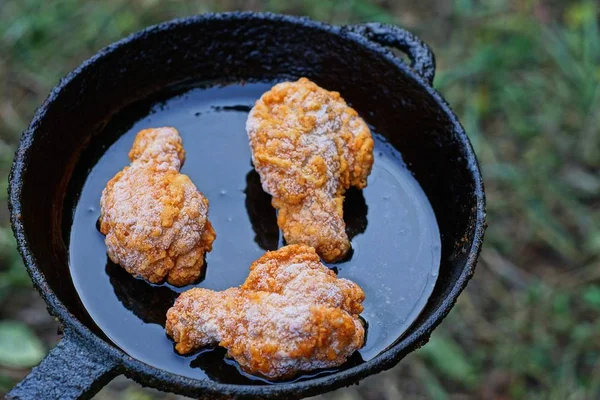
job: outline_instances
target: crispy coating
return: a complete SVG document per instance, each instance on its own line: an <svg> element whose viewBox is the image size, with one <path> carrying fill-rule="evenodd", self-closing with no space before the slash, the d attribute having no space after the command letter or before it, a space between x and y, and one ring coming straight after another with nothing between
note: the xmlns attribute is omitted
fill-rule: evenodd
<svg viewBox="0 0 600 400"><path fill-rule="evenodd" d="M251 265L249 275L242 286L219 292L196 287L181 294L167 314L166 330L176 343L176 350L182 354L190 353L204 346L217 345L227 348L229 356L234 358L246 372L274 379L290 377L299 372L342 365L354 351L361 348L364 342L364 329L358 317L363 308L364 293L358 285L346 279L338 279L334 272L323 265L314 249L305 245L290 245L273 252L268 252Z"/></svg>
<svg viewBox="0 0 600 400"><path fill-rule="evenodd" d="M188 176L179 173L185 158L182 141L176 129L168 127L142 130L138 133L129 155L131 163L111 179L102 193L101 202L100 231L106 236L105 241L108 255L113 262L120 265L133 275L155 283L166 280L171 284L181 286L192 283L200 276L203 270L205 252L210 251L216 235L208 218L208 200L198 191Z"/></svg>
<svg viewBox="0 0 600 400"><path fill-rule="evenodd" d="M253 164L260 175L264 190L273 196L272 204L278 211L278 225L282 230L287 243L305 243L315 248L325 261L337 261L351 249L343 218L343 204L345 191L352 186L364 189L373 164L373 140L369 128L355 110L348 106L339 93L326 91L304 77L295 82L285 82L276 85L259 99L250 113L246 126L252 152Z"/></svg>

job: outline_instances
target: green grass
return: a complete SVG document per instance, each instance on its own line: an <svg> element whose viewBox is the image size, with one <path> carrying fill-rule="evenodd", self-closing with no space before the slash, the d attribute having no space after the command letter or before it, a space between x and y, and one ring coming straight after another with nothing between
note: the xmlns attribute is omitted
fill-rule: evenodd
<svg viewBox="0 0 600 400"><path fill-rule="evenodd" d="M338 24L374 21L392 22L413 30L434 47L438 62L436 85L460 117L477 151L484 175L488 200L489 228L477 274L451 314L432 337L432 343L405 360L398 368L365 381L361 386L334 393L329 398L368 396L393 399L396 394L441 399L459 396L556 399L591 399L600 397L600 47L599 8L594 1L474 0L400 2L267 0L250 2L203 1L112 0L99 2L24 0L7 0L0 3L0 175L6 177L20 132L25 128L34 111L60 77L103 46L145 26L177 16L247 7L308 16ZM7 222L7 211L4 206L0 211L0 317L19 320L14 304L23 304L19 300L33 291L15 250ZM159 398L157 394L120 382L104 390L98 397ZM0 393L27 371L27 364L19 368L4 366L0 358ZM51 347L54 333L44 324L27 323ZM1 180L0 199L5 204L6 179Z"/></svg>

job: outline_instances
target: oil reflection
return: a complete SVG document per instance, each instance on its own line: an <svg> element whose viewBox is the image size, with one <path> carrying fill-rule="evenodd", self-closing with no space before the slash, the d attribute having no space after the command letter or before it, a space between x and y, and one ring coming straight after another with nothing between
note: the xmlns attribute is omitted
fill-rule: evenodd
<svg viewBox="0 0 600 400"><path fill-rule="evenodd" d="M106 267L106 272L113 287L116 296L122 304L144 322L150 324L157 324L164 327L166 322L166 314L168 310L173 304L179 293L164 285L160 286L151 284L143 280L134 277L121 267L108 260Z"/></svg>
<svg viewBox="0 0 600 400"><path fill-rule="evenodd" d="M280 231L277 225L277 219L276 212L271 203L272 197L262 189L259 174L253 169L246 176L245 205L255 236L254 240L262 249L272 251L278 248ZM368 212L368 208L362 191L352 188L346 192L344 203L344 218L346 225L346 231L350 240L356 236L365 232L368 224L367 216Z"/></svg>
<svg viewBox="0 0 600 400"><path fill-rule="evenodd" d="M322 369L300 374L292 378L284 380L273 381L260 377L251 375L243 371L237 362L227 356L226 350L221 347L217 347L200 351L190 364L190 367L202 369L207 376L217 382L229 384L252 385L256 385L297 382L328 375L354 367L364 362L359 352L355 352L342 366L335 368Z"/></svg>

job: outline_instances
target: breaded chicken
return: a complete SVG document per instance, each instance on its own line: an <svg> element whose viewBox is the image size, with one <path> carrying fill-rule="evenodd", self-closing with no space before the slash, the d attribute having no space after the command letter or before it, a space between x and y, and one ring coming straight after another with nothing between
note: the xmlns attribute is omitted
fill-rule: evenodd
<svg viewBox="0 0 600 400"><path fill-rule="evenodd" d="M301 243L313 246L325 261L335 261L343 258L350 248L343 218L344 192L353 185L360 189L365 187L373 164L373 140L368 126L355 110L348 106L339 93L326 91L304 77L295 82L285 82L276 85L258 100L249 115L246 126L252 152L252 161L261 178L263 189L273 196L272 204L278 211L278 223L288 244Z"/></svg>
<svg viewBox="0 0 600 400"><path fill-rule="evenodd" d="M166 330L176 343L176 350L183 355L203 347L217 344L228 349L228 355L237 361L246 372L274 379L291 377L299 372L338 366L344 363L354 352L362 347L364 342L364 329L358 315L363 309L364 293L358 285L346 279L338 279L333 271L324 266L313 248L305 245L290 245L273 252L268 252L251 265L249 275L242 286L219 292L196 287L181 294L167 314Z"/></svg>
<svg viewBox="0 0 600 400"><path fill-rule="evenodd" d="M182 141L176 129L168 127L142 130L138 133L129 154L131 165L126 167L111 179L102 193L101 202L100 231L106 236L105 241L108 255L113 262L120 265L133 275L154 283L161 282L166 278L170 284L181 286L192 283L203 273L205 251L210 251L216 235L208 218L208 200L198 191L188 176L179 173L185 158Z"/></svg>

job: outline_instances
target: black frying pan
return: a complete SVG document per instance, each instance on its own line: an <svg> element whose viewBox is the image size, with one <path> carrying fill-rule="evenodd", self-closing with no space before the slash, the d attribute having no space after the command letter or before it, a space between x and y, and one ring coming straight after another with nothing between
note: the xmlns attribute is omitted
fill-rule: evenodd
<svg viewBox="0 0 600 400"><path fill-rule="evenodd" d="M104 49L62 80L39 110L23 135L10 176L10 203L11 219L18 246L34 284L46 302L50 313L58 317L63 325L63 339L30 375L8 394L8 398L89 398L116 375L124 374L145 385L194 397L218 398L237 397L288 398L313 395L354 383L367 376L392 367L407 354L425 344L433 330L448 313L473 273L482 242L485 225L485 205L483 185L476 158L464 130L444 100L431 86L434 75L434 58L429 47L409 33L393 26L377 24L337 27L302 18L256 13L210 14L172 21L146 29ZM222 383L208 379L191 379L144 364L112 345L95 327L78 297L69 274L68 235L64 212L69 188L81 172L82 159L90 155L88 147L98 139L114 115L138 101L182 81L208 82L273 81L296 78L306 76L326 88L339 91L399 152L431 203L441 235L441 262L437 282L423 311L401 339L385 351L369 360L331 374L295 382L261 385ZM401 50L411 59L409 67L385 46ZM125 304L140 285L134 282L123 289ZM146 316L150 321L160 319L163 312Z"/></svg>

